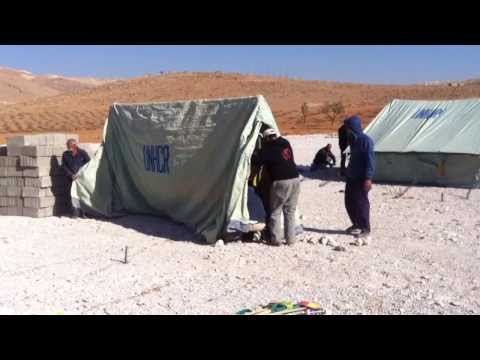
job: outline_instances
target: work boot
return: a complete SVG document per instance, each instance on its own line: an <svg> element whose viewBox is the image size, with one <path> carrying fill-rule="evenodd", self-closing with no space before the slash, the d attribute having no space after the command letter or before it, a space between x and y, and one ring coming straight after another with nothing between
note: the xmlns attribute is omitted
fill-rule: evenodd
<svg viewBox="0 0 480 360"><path fill-rule="evenodd" d="M279 241L275 241L271 240L267 243L270 245L275 246L282 246L282 243Z"/></svg>
<svg viewBox="0 0 480 360"><path fill-rule="evenodd" d="M366 238L370 235L370 231L365 229L363 230L359 230L361 231L357 234L355 234L355 237L358 238Z"/></svg>
<svg viewBox="0 0 480 360"><path fill-rule="evenodd" d="M362 230L358 228L354 228L354 229L350 231L350 234L354 236L357 236L362 233L363 230Z"/></svg>
<svg viewBox="0 0 480 360"><path fill-rule="evenodd" d="M292 239L287 239L287 244L290 246L294 245L297 241L297 239L295 238L290 238Z"/></svg>
<svg viewBox="0 0 480 360"><path fill-rule="evenodd" d="M351 226L344 231L348 234L353 234L352 232L356 231L360 231L361 230L354 225Z"/></svg>

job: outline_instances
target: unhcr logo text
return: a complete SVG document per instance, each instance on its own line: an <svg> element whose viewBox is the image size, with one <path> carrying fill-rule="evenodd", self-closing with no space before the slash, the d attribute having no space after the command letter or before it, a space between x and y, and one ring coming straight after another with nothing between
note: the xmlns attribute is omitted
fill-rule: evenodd
<svg viewBox="0 0 480 360"><path fill-rule="evenodd" d="M170 149L169 145L144 145L143 148L144 166L146 171L148 171L163 174L169 174Z"/></svg>
<svg viewBox="0 0 480 360"><path fill-rule="evenodd" d="M412 118L415 119L428 119L442 115L445 111L444 109L420 109L414 114Z"/></svg>

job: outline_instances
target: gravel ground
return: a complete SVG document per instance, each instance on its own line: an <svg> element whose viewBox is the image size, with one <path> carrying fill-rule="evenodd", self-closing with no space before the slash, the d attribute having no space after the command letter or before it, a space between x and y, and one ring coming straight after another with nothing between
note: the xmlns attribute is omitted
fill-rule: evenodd
<svg viewBox="0 0 480 360"><path fill-rule="evenodd" d="M405 187L376 185L371 193L372 211L372 238L367 246L352 245L353 238L341 233L349 224L343 205L343 182L306 178L302 183L300 205L307 230L298 244L292 247L274 247L252 243L229 243L225 245L209 246L198 243L199 238L182 226L166 220L144 216L130 216L110 222L91 219L74 220L67 218L36 219L17 217L0 217L0 314L231 314L241 309L284 299L298 300L307 299L320 303L329 314L478 314L480 309L480 243L479 190L473 191L469 200L465 199L466 190L449 188L413 187L399 200L392 197ZM329 142L336 143L336 139L320 135L289 136L299 165L308 165L319 147ZM327 237L345 247L346 251L335 251L333 247L319 244L321 237ZM128 263L121 263L126 245L128 249Z"/></svg>

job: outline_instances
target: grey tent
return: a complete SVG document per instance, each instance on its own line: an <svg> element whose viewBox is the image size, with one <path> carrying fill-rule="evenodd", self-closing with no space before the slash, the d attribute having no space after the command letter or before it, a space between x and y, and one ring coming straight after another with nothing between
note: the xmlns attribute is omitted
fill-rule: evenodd
<svg viewBox="0 0 480 360"><path fill-rule="evenodd" d="M465 187L472 187L478 180L480 165L480 99L468 99L448 101L428 101L394 100L382 109L365 131L374 141L377 167L374 181L413 183L431 185Z"/></svg>

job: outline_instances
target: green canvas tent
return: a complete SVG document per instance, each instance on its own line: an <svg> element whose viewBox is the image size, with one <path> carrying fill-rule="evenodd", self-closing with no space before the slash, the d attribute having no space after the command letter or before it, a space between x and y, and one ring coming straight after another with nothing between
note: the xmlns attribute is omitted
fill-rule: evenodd
<svg viewBox="0 0 480 360"><path fill-rule="evenodd" d="M263 96L252 97L136 104L115 104L111 107L104 129L103 142L93 158L81 171L71 190L72 200L79 203L86 210L109 217L126 213L159 215L168 217L191 228L204 236L207 242L212 243L226 230L248 231L251 224L247 206L248 186L247 182L250 171L250 163L262 123L279 131L273 115Z"/></svg>
<svg viewBox="0 0 480 360"><path fill-rule="evenodd" d="M378 181L411 183L431 185L463 187L472 187L477 180L480 168L480 99L466 99L468 100L433 101L394 100L381 111L365 131L374 140L377 167L374 179Z"/></svg>

